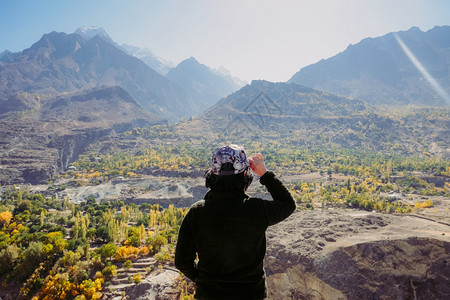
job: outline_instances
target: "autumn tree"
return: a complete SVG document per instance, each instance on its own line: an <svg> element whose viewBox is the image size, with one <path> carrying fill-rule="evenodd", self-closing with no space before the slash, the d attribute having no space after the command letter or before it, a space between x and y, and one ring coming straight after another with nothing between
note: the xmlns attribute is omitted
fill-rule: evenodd
<svg viewBox="0 0 450 300"><path fill-rule="evenodd" d="M9 211L5 211L0 213L0 225L8 225L11 220L13 216L13 214Z"/></svg>

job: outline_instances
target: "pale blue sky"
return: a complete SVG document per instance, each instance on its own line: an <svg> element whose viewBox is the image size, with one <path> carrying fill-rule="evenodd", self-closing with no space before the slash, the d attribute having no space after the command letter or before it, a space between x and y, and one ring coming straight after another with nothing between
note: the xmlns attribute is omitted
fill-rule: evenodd
<svg viewBox="0 0 450 300"><path fill-rule="evenodd" d="M280 0L276 1L246 0L98 0L0 0L0 52L4 50L19 51L29 47L44 34L53 31L71 33L81 26L102 26L114 40L120 44L124 43L149 48L157 55L176 64L192 55L202 63L214 68L224 66L234 75L249 82L254 79L263 79L271 81L286 81L300 68L344 51L349 44L355 44L367 37L375 37L394 31L407 30L414 25L425 31L437 25L450 25L450 1L446 0Z"/></svg>

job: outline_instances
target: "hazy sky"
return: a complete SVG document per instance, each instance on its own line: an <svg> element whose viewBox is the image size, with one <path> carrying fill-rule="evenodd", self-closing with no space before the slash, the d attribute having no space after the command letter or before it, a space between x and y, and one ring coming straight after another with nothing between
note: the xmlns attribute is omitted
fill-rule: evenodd
<svg viewBox="0 0 450 300"><path fill-rule="evenodd" d="M367 37L376 37L395 31L407 30L414 25L425 31L437 25L450 25L450 1L446 0L280 0L276 1L250 0L158 0L0 0L0 50L21 51L40 39L43 34L55 31L71 33L81 26L102 26L116 42L149 48L157 55L176 64L192 55L200 62L214 68L224 66L234 75L248 82L254 79L263 79L271 81L286 81L300 68L344 51L349 44L355 44Z"/></svg>

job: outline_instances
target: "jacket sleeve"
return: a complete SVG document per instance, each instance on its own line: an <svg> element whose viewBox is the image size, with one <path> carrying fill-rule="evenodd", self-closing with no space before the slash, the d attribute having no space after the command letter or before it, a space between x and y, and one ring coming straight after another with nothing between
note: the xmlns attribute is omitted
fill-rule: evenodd
<svg viewBox="0 0 450 300"><path fill-rule="evenodd" d="M268 219L268 226L273 225L285 219L291 215L294 211L296 207L296 203L288 189L284 185L275 175L272 171L267 171L260 179L260 183L265 186L271 195L274 201L264 201L264 206L265 214Z"/></svg>
<svg viewBox="0 0 450 300"><path fill-rule="evenodd" d="M185 276L194 281L198 274L198 272L195 261L197 253L189 222L189 216L190 218L189 211L183 220L180 228L176 247L175 252L175 264L176 268L182 272Z"/></svg>

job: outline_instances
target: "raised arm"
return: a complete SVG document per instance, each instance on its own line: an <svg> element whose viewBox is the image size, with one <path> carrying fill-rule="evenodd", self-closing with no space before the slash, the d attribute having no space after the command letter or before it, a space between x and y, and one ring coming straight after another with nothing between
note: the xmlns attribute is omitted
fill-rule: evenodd
<svg viewBox="0 0 450 300"><path fill-rule="evenodd" d="M295 201L289 191L280 180L276 177L274 173L266 170L263 156L260 154L256 154L249 158L251 168L256 175L260 176L260 183L266 186L274 201L264 201L264 208L267 219L268 225L273 225L285 219L292 214L296 207Z"/></svg>

